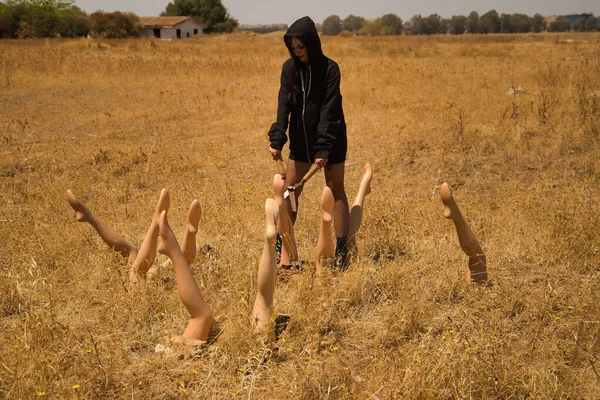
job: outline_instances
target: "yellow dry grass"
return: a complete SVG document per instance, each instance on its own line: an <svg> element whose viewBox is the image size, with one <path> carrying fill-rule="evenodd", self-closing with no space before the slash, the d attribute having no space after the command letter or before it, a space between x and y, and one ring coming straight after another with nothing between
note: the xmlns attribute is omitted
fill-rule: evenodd
<svg viewBox="0 0 600 400"><path fill-rule="evenodd" d="M246 35L209 36L177 43L146 41L5 41L0 44L0 382L1 398L282 398L286 399L407 398L598 398L600 391L600 132L600 55L598 34L464 36L460 37L323 38L324 51L340 64L349 140L346 189L352 200L365 162L374 167L373 192L367 199L357 257L348 271L315 279L310 268L277 285L277 310L293 316L275 354L253 334L248 319L256 291L256 269L262 246L263 208L275 167L268 154L266 133L274 118L280 69L287 54L279 37ZM170 221L181 241L188 205L196 197L205 211L197 243L213 247L211 254L201 254L191 268L217 319L213 342L194 358L154 353L163 337L181 333L188 318L175 289L172 269L165 271L143 293L127 294L122 276L124 260L107 248L89 225L76 223L64 195L69 188L111 226L139 245L162 187L171 190ZM453 186L456 199L487 254L491 283L481 287L465 287L466 256L461 252L452 223L444 219L437 189L444 180ZM319 200L324 178L319 174L305 186L296 231L301 259L312 260L318 233Z"/></svg>

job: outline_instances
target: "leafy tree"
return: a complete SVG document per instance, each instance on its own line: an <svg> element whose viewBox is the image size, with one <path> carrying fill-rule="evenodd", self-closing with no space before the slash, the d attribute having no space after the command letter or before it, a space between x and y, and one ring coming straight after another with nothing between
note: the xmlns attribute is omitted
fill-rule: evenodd
<svg viewBox="0 0 600 400"><path fill-rule="evenodd" d="M496 10L491 10L481 16L480 19L481 28L481 33L501 33L501 20Z"/></svg>
<svg viewBox="0 0 600 400"><path fill-rule="evenodd" d="M453 16L452 16L449 22L449 32L452 34L463 34L465 33L468 20L466 16L461 15L455 16L457 15Z"/></svg>
<svg viewBox="0 0 600 400"><path fill-rule="evenodd" d="M61 24L62 36L69 37L78 37L87 36L91 28L91 17L77 7L74 6L68 9L67 9L62 12Z"/></svg>
<svg viewBox="0 0 600 400"><path fill-rule="evenodd" d="M479 14L477 13L478 12L472 11L467 18L467 31L470 33L480 33L481 29L480 28Z"/></svg>
<svg viewBox="0 0 600 400"><path fill-rule="evenodd" d="M341 23L341 28L343 31L347 31L355 33L359 31L363 27L366 22L365 18L357 16L352 15L348 15Z"/></svg>
<svg viewBox="0 0 600 400"><path fill-rule="evenodd" d="M440 29L439 33L442 34L446 34L449 32L450 24L450 19L444 18L442 18L440 24Z"/></svg>
<svg viewBox="0 0 600 400"><path fill-rule="evenodd" d="M73 5L73 1L51 0L9 0L0 4L0 37L70 37L87 35L89 28L89 16L77 7Z"/></svg>
<svg viewBox="0 0 600 400"><path fill-rule="evenodd" d="M580 32L584 32L585 30L585 20L583 19L579 19L572 24L572 27L573 31Z"/></svg>
<svg viewBox="0 0 600 400"><path fill-rule="evenodd" d="M504 14L504 13L499 17L501 18L502 32L503 33L515 33L515 28L513 25L512 15L510 14Z"/></svg>
<svg viewBox="0 0 600 400"><path fill-rule="evenodd" d="M386 14L381 17L380 20L382 27L381 34L386 35L400 35L402 32L402 19L395 14Z"/></svg>
<svg viewBox="0 0 600 400"><path fill-rule="evenodd" d="M430 15L424 19L423 29L423 33L427 35L429 35L441 33L441 17L437 14L432 14Z"/></svg>
<svg viewBox="0 0 600 400"><path fill-rule="evenodd" d="M203 32L210 33L232 32L238 27L238 21L234 18L230 16L220 0L175 0L167 5L165 11L160 14L162 16L191 16L199 20L206 26Z"/></svg>
<svg viewBox="0 0 600 400"><path fill-rule="evenodd" d="M10 27L12 22L9 15L8 14L6 5L4 3L0 3L0 38L10 37L11 31Z"/></svg>
<svg viewBox="0 0 600 400"><path fill-rule="evenodd" d="M425 22L423 17L419 14L415 14L411 19L410 22L410 26L407 27L406 31L413 35L417 35L425 33L424 32L424 26Z"/></svg>
<svg viewBox="0 0 600 400"><path fill-rule="evenodd" d="M597 32L600 28L597 17L596 16L592 15L586 19L585 24L585 31L592 32Z"/></svg>
<svg viewBox="0 0 600 400"><path fill-rule="evenodd" d="M382 34L383 26L383 25L380 18L376 18L375 20L371 20L366 22L363 26L359 32L360 34L372 36L378 36Z"/></svg>
<svg viewBox="0 0 600 400"><path fill-rule="evenodd" d="M91 35L98 37L109 38L119 38L136 37L140 35L142 27L139 17L132 13L124 13L117 11L118 12L107 13L102 11L98 11L91 14Z"/></svg>
<svg viewBox="0 0 600 400"><path fill-rule="evenodd" d="M582 17L573 23L572 24L572 29L579 32L592 31L598 31L598 21L596 17L592 14L583 14Z"/></svg>
<svg viewBox="0 0 600 400"><path fill-rule="evenodd" d="M342 30L342 26L340 17L336 15L329 15L323 22L321 27L321 31L323 35L327 35L334 36L339 34Z"/></svg>
<svg viewBox="0 0 600 400"><path fill-rule="evenodd" d="M536 13L532 18L531 23L532 21L532 31L536 33L542 32L542 31L546 30L546 21L544 17L538 13Z"/></svg>
<svg viewBox="0 0 600 400"><path fill-rule="evenodd" d="M532 23L530 17L524 14L515 13L511 17L512 24L515 32L518 33L524 33L531 32L532 28Z"/></svg>
<svg viewBox="0 0 600 400"><path fill-rule="evenodd" d="M571 27L571 24L569 19L564 16L558 16L557 19L550 23L548 27L548 31L553 32L566 32L570 31Z"/></svg>
<svg viewBox="0 0 600 400"><path fill-rule="evenodd" d="M412 20L405 21L403 24L403 32L408 35L413 35L415 34L414 29L415 29L413 21Z"/></svg>

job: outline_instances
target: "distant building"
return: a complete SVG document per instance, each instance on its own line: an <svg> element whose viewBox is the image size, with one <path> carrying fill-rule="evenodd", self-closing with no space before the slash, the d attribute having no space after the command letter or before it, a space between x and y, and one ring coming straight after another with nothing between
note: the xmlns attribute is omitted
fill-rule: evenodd
<svg viewBox="0 0 600 400"><path fill-rule="evenodd" d="M186 38L195 36L203 33L204 25L190 16L175 16L173 17L139 17L143 26L142 35L144 37L153 37L166 40L173 40Z"/></svg>

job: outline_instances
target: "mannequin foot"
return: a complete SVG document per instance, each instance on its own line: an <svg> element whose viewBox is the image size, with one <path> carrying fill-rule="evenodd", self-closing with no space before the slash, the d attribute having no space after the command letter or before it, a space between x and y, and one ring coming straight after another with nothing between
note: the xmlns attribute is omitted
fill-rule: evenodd
<svg viewBox="0 0 600 400"><path fill-rule="evenodd" d="M275 174L273 180L273 187L276 197L281 197L281 200L283 200L284 193L286 189L286 182L285 178L281 175L279 174Z"/></svg>
<svg viewBox="0 0 600 400"><path fill-rule="evenodd" d="M371 167L370 163L366 163L364 168L363 173L359 187L359 191L364 190L364 194L370 194L371 192L371 188L370 186L373 175L372 167Z"/></svg>
<svg viewBox="0 0 600 400"><path fill-rule="evenodd" d="M187 227L189 233L197 233L198 229L199 221L202 215L202 211L199 202L195 199L192 203L189 210L188 215L188 229Z"/></svg>
<svg viewBox="0 0 600 400"><path fill-rule="evenodd" d="M169 225L167 218L166 211L162 211L160 215L159 222L159 226L160 242L158 246L158 252L162 254L166 255L170 258L176 251L180 251L176 238Z"/></svg>
<svg viewBox="0 0 600 400"><path fill-rule="evenodd" d="M277 235L277 220L279 212L279 207L274 199L268 198L265 203L266 224L265 235L266 239L270 242L276 239Z"/></svg>
<svg viewBox="0 0 600 400"><path fill-rule="evenodd" d="M157 205L155 211L153 218L153 221L157 223L158 224L161 214L162 211L168 211L170 206L170 196L167 190L163 188L161 191Z"/></svg>
<svg viewBox="0 0 600 400"><path fill-rule="evenodd" d="M444 205L444 217L448 219L452 219L457 210L457 206L455 201L453 198L452 192L448 184L444 182L440 188L440 193L441 199Z"/></svg>
<svg viewBox="0 0 600 400"><path fill-rule="evenodd" d="M325 187L322 195L321 202L322 220L328 223L332 221L333 217L334 206L335 202L333 194L329 187Z"/></svg>
<svg viewBox="0 0 600 400"><path fill-rule="evenodd" d="M86 206L77 199L71 191L72 190L67 190L66 196L68 201L71 206L76 212L76 220L79 222L89 222L92 214Z"/></svg>

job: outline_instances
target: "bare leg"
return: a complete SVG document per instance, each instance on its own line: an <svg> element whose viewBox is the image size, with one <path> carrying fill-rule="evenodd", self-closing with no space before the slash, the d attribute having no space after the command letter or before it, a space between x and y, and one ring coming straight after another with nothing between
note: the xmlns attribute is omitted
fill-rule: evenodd
<svg viewBox="0 0 600 400"><path fill-rule="evenodd" d="M257 287L258 291L254 306L252 321L255 327L256 331L263 331L270 323L273 310L273 296L275 288L276 276L276 267L275 241L277 233L277 223L278 215L280 211L277 202L270 198L266 200L265 207L266 220L265 241L261 258L259 263L257 281Z"/></svg>
<svg viewBox="0 0 600 400"><path fill-rule="evenodd" d="M213 316L212 312L201 294L196 282L187 262L167 221L166 211L162 211L159 220L159 229L161 241L158 247L159 252L168 256L172 261L175 268L175 272L178 291L181 299L184 305L190 314L191 318L183 334L183 337L198 340L207 340L212 326Z"/></svg>
<svg viewBox="0 0 600 400"><path fill-rule="evenodd" d="M353 249L356 245L356 240L355 236L359 229L362 219L364 200L367 194L370 194L371 190L370 184L373 176L373 172L370 164L368 162L364 168L363 173L357 194L355 198L353 206L350 212L349 220L348 243L348 248Z"/></svg>
<svg viewBox="0 0 600 400"><path fill-rule="evenodd" d="M319 237L317 245L316 266L316 272L319 276L322 272L322 259L326 259L333 258L334 254L334 245L331 233L331 226L333 217L334 201L333 193L329 187L325 187L321 199L321 217L322 215Z"/></svg>
<svg viewBox="0 0 600 400"><path fill-rule="evenodd" d="M108 226L99 218L94 214L82 203L74 196L71 190L67 190L67 199L72 208L76 211L76 218L78 222L88 222L98 233L102 239L109 247L118 252L128 259L127 263L130 264L134 261L138 253L136 247L112 228Z"/></svg>
<svg viewBox="0 0 600 400"><path fill-rule="evenodd" d="M158 222L162 211L167 211L170 206L170 197L166 189L162 189L150 226L140 248L139 253L135 260L131 266L129 272L130 283L135 284L139 282L139 277L146 277L146 274L153 263L155 259L157 250L157 243L159 232Z"/></svg>
<svg viewBox="0 0 600 400"><path fill-rule="evenodd" d="M278 229L282 240L282 248L280 262L282 265L291 264L291 262L298 260L298 255L294 233L293 224L284 199L285 185L285 181L281 175L275 174L273 181L273 187L275 194L275 200L279 207Z"/></svg>
<svg viewBox="0 0 600 400"><path fill-rule="evenodd" d="M333 215L335 232L337 238L345 238L348 236L349 224L349 211L348 202L344 187L344 163L338 163L340 164L327 165L325 168L325 177L327 186L331 189L334 199L334 206Z"/></svg>
<svg viewBox="0 0 600 400"><path fill-rule="evenodd" d="M202 213L201 207L198 200L193 200L188 213L188 223L186 233L181 248L184 255L188 263L189 264L193 263L196 257L197 252L196 243L196 235L198 231L199 220L200 220Z"/></svg>
<svg viewBox="0 0 600 400"><path fill-rule="evenodd" d="M444 218L451 219L454 223L461 248L469 258L467 275L466 278L468 285L472 281L476 283L480 283L487 280L487 276L486 257L484 253L466 221L462 215L447 183L443 183L440 188L440 194L444 207Z"/></svg>
<svg viewBox="0 0 600 400"><path fill-rule="evenodd" d="M327 186L331 189L334 199L333 219L336 238L335 261L337 267L344 270L347 266L348 254L347 238L349 229L349 211L348 202L344 187L344 163L339 163L325 166L325 177Z"/></svg>

